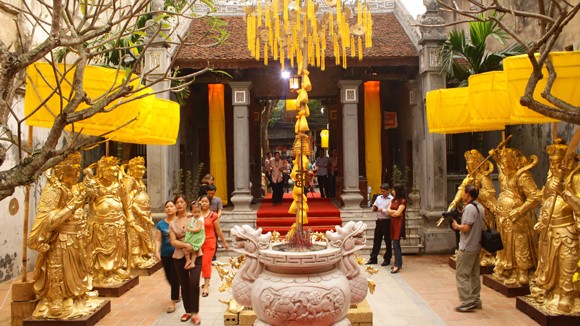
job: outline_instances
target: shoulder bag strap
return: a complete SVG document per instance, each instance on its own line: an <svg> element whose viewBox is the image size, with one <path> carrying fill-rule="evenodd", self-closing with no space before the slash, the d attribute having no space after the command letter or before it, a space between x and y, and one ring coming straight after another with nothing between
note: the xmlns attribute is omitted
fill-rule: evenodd
<svg viewBox="0 0 580 326"><path fill-rule="evenodd" d="M479 209L476 204L473 201L469 203L471 204L476 208L478 212L478 216L482 219L487 228L487 229L491 229L490 228L488 224L484 218L482 218L480 213Z"/></svg>

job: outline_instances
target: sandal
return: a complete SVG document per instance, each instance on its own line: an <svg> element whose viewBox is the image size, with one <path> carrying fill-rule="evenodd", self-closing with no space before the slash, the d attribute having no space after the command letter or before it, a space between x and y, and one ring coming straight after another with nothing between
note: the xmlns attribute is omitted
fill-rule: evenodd
<svg viewBox="0 0 580 326"><path fill-rule="evenodd" d="M191 321L193 325L199 325L201 324L201 320L199 316L200 315L196 315L191 318Z"/></svg>
<svg viewBox="0 0 580 326"><path fill-rule="evenodd" d="M167 308L166 312L169 313L173 313L176 309L176 308L175 304L171 304L173 305L169 305Z"/></svg>
<svg viewBox="0 0 580 326"><path fill-rule="evenodd" d="M191 314L187 313L184 313L181 318L181 322L185 322L189 320L191 318Z"/></svg>
<svg viewBox="0 0 580 326"><path fill-rule="evenodd" d="M202 293L202 297L208 297L209 294L207 293L209 292L203 291Z"/></svg>

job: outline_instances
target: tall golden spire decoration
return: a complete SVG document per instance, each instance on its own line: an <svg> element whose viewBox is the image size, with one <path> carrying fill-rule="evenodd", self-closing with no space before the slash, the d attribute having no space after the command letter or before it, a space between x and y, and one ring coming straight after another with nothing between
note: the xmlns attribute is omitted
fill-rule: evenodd
<svg viewBox="0 0 580 326"><path fill-rule="evenodd" d="M332 54L335 58L336 65L347 67L347 56L358 57L359 61L363 59L363 48L370 48L372 44L372 19L367 0L356 0L356 8L344 5L343 0L323 0L327 10L320 10L318 0L257 0L255 4L244 8L246 14L247 30L247 42L250 53L257 60L263 60L267 66L270 57L279 62L283 67L285 59L289 61L292 68L297 64L298 68L298 74L302 76L303 61L325 71L325 60L328 41L333 48ZM303 54L307 57L302 60ZM305 46L307 51L302 51Z"/></svg>

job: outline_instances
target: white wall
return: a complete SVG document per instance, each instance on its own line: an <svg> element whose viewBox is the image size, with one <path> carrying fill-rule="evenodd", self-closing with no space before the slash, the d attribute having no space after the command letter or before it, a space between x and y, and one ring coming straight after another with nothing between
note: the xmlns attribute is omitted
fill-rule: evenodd
<svg viewBox="0 0 580 326"><path fill-rule="evenodd" d="M14 278L20 275L23 254L22 247L24 237L23 224L24 226L25 196L25 187L18 187L12 196L8 197L0 202L1 221L0 236L0 282ZM41 189L44 182L44 178L42 178L31 187L30 194L28 231L30 228L35 218L37 204L40 198ZM7 152L7 158L0 170L6 170L17 164L18 160L18 147L12 146ZM35 128L33 131L33 143L38 144L40 139L45 139L47 135L47 129ZM16 99L12 109L19 114L23 114L23 99L21 96ZM32 270L36 256L36 252L28 249L28 256L27 269ZM19 209L15 215L11 215L9 211L9 205L12 199L16 199L18 203ZM22 140L25 144L28 140L28 127L24 124ZM10 119L9 124L10 128L15 130L16 124L14 119Z"/></svg>

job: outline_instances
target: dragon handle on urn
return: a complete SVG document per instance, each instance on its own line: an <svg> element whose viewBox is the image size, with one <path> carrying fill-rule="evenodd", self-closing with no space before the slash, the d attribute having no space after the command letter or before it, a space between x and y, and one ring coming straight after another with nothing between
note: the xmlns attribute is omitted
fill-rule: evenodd
<svg viewBox="0 0 580 326"><path fill-rule="evenodd" d="M234 279L232 288L235 300L240 304L244 306L252 306L251 301L251 292L253 283L262 272L264 268L264 264L260 263L258 259L259 250L266 249L270 246L271 233L263 234L261 228L255 230L246 224L241 226L234 226L231 230L231 234L234 238L234 250L242 254L246 255L246 260L237 273Z"/></svg>
<svg viewBox="0 0 580 326"><path fill-rule="evenodd" d="M336 225L336 232L328 231L326 233L327 238L331 247L342 248L343 259L338 262L338 268L346 277L349 281L351 289L351 303L354 304L361 302L366 296L368 289L368 284L366 278L361 275L361 270L355 259L354 253L365 246L366 240L366 224L361 221L356 222L350 221L342 227Z"/></svg>

